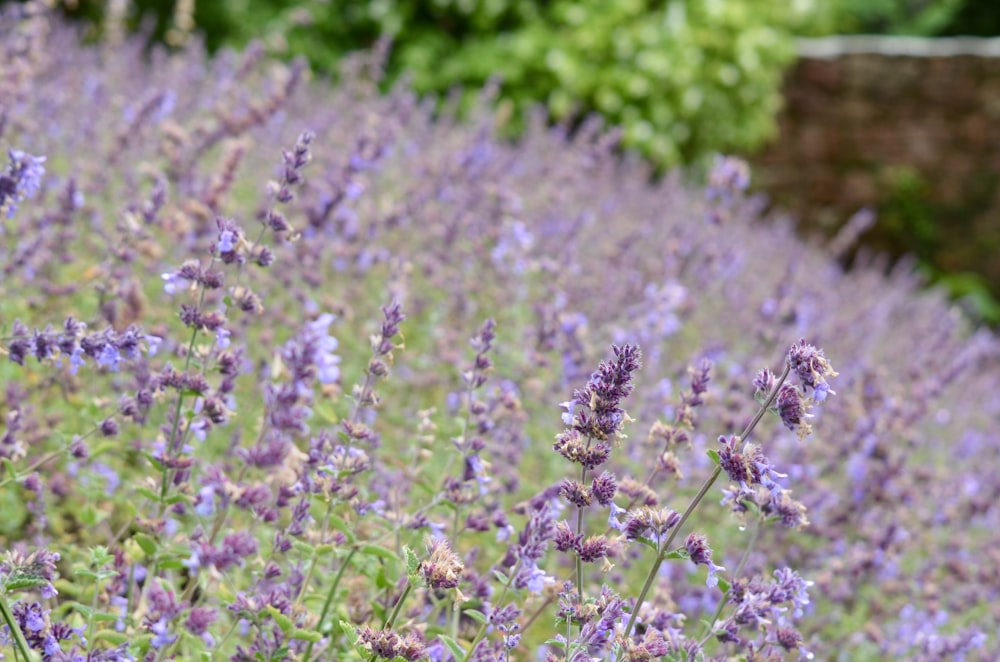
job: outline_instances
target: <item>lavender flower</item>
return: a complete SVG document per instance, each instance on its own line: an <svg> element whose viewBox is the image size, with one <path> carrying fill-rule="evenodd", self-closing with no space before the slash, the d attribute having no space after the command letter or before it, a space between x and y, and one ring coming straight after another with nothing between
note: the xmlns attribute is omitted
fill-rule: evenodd
<svg viewBox="0 0 1000 662"><path fill-rule="evenodd" d="M692 533L687 538L685 542L685 547L692 562L698 565L706 565L709 569L708 577L705 584L710 587L714 587L718 585L718 579L717 574L726 568L716 565L712 560L712 551L707 542L706 537L702 534Z"/></svg>
<svg viewBox="0 0 1000 662"><path fill-rule="evenodd" d="M45 168L42 164L46 161L46 157L35 157L20 150L8 149L9 162L6 169L0 176L0 213L6 212L6 218L12 218L17 209L17 204L25 199L33 197L40 189L42 177L45 173Z"/></svg>

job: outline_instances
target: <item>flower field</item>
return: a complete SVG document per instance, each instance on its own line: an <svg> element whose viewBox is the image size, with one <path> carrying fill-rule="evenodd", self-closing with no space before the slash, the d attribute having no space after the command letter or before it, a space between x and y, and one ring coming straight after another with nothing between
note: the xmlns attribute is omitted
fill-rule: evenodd
<svg viewBox="0 0 1000 662"><path fill-rule="evenodd" d="M939 292L923 290L909 263L888 270L880 256L861 253L848 273L837 259L854 246L850 229L828 245L802 243L791 224L745 193L750 174L739 160L720 157L704 186L674 175L654 181L647 166L617 150L619 135L595 123L553 129L539 113L516 145L501 138L488 87L472 117L457 121L451 101L419 100L404 83L380 95L381 53L349 59L334 82L314 77L303 64L270 62L260 48L208 58L194 46L172 56L128 40L83 47L71 30L29 2L0 13L0 269L0 415L0 513L0 653L11 660L962 660L995 660L1000 612L1000 342L975 328Z"/></svg>

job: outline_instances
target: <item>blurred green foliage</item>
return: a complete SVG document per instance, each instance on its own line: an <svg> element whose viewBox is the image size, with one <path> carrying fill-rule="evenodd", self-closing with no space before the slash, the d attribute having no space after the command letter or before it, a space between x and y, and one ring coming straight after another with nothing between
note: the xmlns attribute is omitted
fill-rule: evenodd
<svg viewBox="0 0 1000 662"><path fill-rule="evenodd" d="M1000 4L994 0L965 0L952 19L941 31L940 35L968 35L988 37L1000 35Z"/></svg>
<svg viewBox="0 0 1000 662"><path fill-rule="evenodd" d="M876 34L930 36L938 35L950 25L966 4L974 4L975 0L835 0L827 5L828 16L825 30L832 26L833 32L848 34ZM831 33L827 31L818 34L810 31L810 37ZM995 0L988 1L995 4Z"/></svg>

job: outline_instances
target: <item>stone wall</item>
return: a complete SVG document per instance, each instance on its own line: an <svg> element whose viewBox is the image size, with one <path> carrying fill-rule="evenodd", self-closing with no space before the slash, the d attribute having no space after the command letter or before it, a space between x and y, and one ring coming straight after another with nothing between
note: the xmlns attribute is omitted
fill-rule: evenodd
<svg viewBox="0 0 1000 662"><path fill-rule="evenodd" d="M780 138L753 158L755 188L766 191L777 204L790 210L808 226L830 234L860 207L876 209L879 220L864 242L894 253L911 252L945 271L974 271L986 277L995 296L1000 294L1000 39L932 39L885 37L837 37L799 42L800 59L785 81L786 107L780 118Z"/></svg>

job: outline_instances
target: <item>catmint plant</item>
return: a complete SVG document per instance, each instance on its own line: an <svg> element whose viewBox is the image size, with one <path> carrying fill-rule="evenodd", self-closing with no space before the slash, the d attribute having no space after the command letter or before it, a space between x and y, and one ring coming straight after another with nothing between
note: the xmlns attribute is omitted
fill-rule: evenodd
<svg viewBox="0 0 1000 662"><path fill-rule="evenodd" d="M264 45L209 56L195 43L168 53L133 39L87 46L41 1L0 8L0 295L0 654L20 660L413 660L493 662L546 659L991 659L999 613L992 556L1000 512L995 500L1000 343L937 292L924 290L913 268L859 249L848 272L840 264L864 223L829 243L799 241L791 224L748 197L749 168L735 157L719 157L704 188L671 174L659 179L618 147L621 132L595 124L551 127L543 113L527 117L524 140L502 140L503 110L491 110L491 87L461 120L451 101L423 101L406 82L380 84L382 50L355 55L334 82L309 77L302 63L271 60Z"/></svg>

